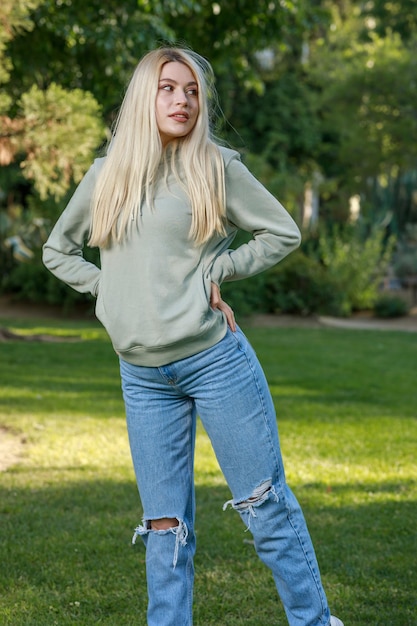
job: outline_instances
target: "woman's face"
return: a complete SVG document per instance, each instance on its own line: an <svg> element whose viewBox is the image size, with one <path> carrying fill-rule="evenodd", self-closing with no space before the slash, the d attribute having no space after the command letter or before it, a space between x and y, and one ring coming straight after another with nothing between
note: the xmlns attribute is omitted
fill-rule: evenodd
<svg viewBox="0 0 417 626"><path fill-rule="evenodd" d="M162 143L165 147L169 141L188 135L194 127L199 114L198 87L195 77L188 66L180 62L174 61L167 63L162 67L159 79L158 91L156 99L156 119Z"/></svg>

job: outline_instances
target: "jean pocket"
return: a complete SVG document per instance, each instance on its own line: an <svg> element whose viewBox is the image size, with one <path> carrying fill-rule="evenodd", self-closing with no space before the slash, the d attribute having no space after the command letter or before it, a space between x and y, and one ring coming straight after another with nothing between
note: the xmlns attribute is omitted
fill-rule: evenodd
<svg viewBox="0 0 417 626"><path fill-rule="evenodd" d="M248 344L246 337L238 325L236 327L236 331L233 332L228 326L228 331L226 336L229 336L234 342L237 346L242 352L246 353L247 348Z"/></svg>

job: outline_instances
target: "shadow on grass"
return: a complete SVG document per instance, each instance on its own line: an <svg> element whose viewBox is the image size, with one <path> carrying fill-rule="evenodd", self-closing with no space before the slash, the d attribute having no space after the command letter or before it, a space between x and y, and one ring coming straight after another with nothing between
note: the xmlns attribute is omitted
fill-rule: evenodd
<svg viewBox="0 0 417 626"><path fill-rule="evenodd" d="M4 489L0 490L2 539L0 544L1 588L0 623L4 626L53 626L103 624L115 626L146 625L146 586L144 568L145 553L141 542L132 548L131 537L141 515L135 485L129 482L95 481L81 482L38 489ZM388 501L350 506L313 506L306 497L305 511L321 565L324 582L332 605L350 611L345 620L352 626L365 624L407 626L415 623L416 605L415 520L417 516L417 501ZM251 541L236 513L232 511L222 512L222 503L229 498L228 488L198 486L197 491L197 527L198 547L196 561L195 624L219 626L243 624L257 626L286 625L285 619L269 573L256 557ZM310 484L306 489L317 498L326 486ZM374 490L383 493L397 488L397 485L373 485Z"/></svg>
<svg viewBox="0 0 417 626"><path fill-rule="evenodd" d="M0 374L2 382L2 391L0 399L0 409L3 407L13 412L24 412L34 415L56 411L75 412L84 411L91 415L102 417L113 416L117 414L124 415L121 391L118 359L109 343L105 341L90 341L86 349L86 341L81 344L32 344L25 346L19 343L9 343L0 356Z"/></svg>
<svg viewBox="0 0 417 626"><path fill-rule="evenodd" d="M282 329L250 329L261 356L280 419L285 419L287 405L291 412L291 420L303 419L306 411L319 411L323 419L335 420L335 415L347 416L352 409L375 415L395 412L396 416L415 417L417 390L414 379L415 348L417 343L397 334L378 333L377 338L366 333L360 336L339 331L333 332L296 329L289 333ZM32 412L56 409L47 401L55 392L68 403L89 403L88 410L90 414L104 416L114 412L114 403L121 402L118 360L108 339L104 337L100 339L84 340L78 344L57 344L9 342L3 345L0 355L0 376L3 388L7 388L8 397L0 400L1 404ZM299 413L294 410L294 397L300 409ZM26 397L22 390L31 390L32 396ZM74 333L79 328L73 324ZM38 401L32 402L35 394Z"/></svg>

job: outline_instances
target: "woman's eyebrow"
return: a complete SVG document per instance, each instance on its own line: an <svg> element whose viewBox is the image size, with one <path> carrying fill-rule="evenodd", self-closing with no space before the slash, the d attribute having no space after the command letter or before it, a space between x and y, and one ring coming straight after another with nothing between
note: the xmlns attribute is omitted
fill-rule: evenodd
<svg viewBox="0 0 417 626"><path fill-rule="evenodd" d="M166 81L170 82L174 84L178 84L177 81L168 77L165 77L161 79L160 78L159 82L163 82ZM186 82L186 86L197 85L197 82L195 81L191 81L187 83Z"/></svg>

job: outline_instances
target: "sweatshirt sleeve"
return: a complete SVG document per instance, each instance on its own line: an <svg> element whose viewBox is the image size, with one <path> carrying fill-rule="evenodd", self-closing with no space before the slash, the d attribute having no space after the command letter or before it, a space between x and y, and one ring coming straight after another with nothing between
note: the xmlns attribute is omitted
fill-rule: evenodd
<svg viewBox="0 0 417 626"><path fill-rule="evenodd" d="M93 296L97 295L100 273L100 269L95 265L85 260L83 256L83 248L89 234L90 224L90 204L95 182L95 165L93 164L88 171L76 189L70 201L58 220L43 248L43 261L46 267L58 278L79 292L90 292Z"/></svg>
<svg viewBox="0 0 417 626"><path fill-rule="evenodd" d="M252 239L235 250L227 250L219 255L215 260L211 269L211 280L219 285L224 281L238 280L255 275L275 265L291 252L298 247L301 241L301 236L298 227L290 215L279 202L250 172L240 160L238 153L234 152L232 157L225 165L227 220L234 226L252 234Z"/></svg>

